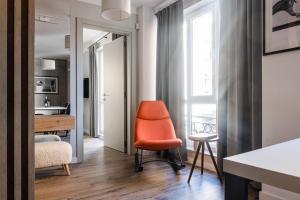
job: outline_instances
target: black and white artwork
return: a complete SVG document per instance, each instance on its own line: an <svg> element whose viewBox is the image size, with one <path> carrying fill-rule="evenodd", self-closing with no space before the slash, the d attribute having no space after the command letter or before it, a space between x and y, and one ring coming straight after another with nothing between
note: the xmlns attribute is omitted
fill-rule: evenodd
<svg viewBox="0 0 300 200"><path fill-rule="evenodd" d="M39 76L35 76L35 94L58 94L58 77L51 77Z"/></svg>
<svg viewBox="0 0 300 200"><path fill-rule="evenodd" d="M284 52L298 49L300 46L300 0L264 0L264 53L265 55Z"/></svg>
<svg viewBox="0 0 300 200"><path fill-rule="evenodd" d="M272 27L273 32L282 30L290 28L294 26L299 26L300 24L300 3L297 2L297 0L273 0L272 12L273 18L273 29Z"/></svg>

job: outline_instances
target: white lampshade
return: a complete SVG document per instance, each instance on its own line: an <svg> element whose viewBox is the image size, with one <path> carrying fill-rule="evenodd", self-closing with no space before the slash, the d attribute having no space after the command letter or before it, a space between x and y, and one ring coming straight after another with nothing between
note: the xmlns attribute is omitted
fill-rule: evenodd
<svg viewBox="0 0 300 200"><path fill-rule="evenodd" d="M124 20L129 18L131 14L131 1L129 0L102 0L102 17L109 20L120 21Z"/></svg>
<svg viewBox="0 0 300 200"><path fill-rule="evenodd" d="M55 70L56 68L55 64L55 60L43 59L42 58L40 62L42 70Z"/></svg>

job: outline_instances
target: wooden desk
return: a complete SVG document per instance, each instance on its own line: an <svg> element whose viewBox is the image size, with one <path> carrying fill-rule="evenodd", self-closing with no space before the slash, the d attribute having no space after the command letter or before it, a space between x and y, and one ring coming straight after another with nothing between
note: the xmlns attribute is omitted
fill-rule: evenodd
<svg viewBox="0 0 300 200"><path fill-rule="evenodd" d="M35 125L34 132L42 132L61 131L70 130L75 128L75 118L74 116L66 115L35 115Z"/></svg>
<svg viewBox="0 0 300 200"><path fill-rule="evenodd" d="M273 186L291 191L291 192L300 193L300 169L299 165L300 161L300 139L296 139L294 140L274 145L257 150L242 154L230 157L224 159L225 183L225 199L238 199L243 200L247 199L247 184L248 180L252 180Z"/></svg>

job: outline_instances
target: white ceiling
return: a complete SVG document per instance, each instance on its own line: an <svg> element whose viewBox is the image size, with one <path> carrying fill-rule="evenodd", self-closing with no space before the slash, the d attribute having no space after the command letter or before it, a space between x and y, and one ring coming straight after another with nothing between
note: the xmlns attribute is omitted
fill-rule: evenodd
<svg viewBox="0 0 300 200"><path fill-rule="evenodd" d="M84 49L85 49L94 43L99 39L106 35L107 33L108 32L103 32L98 30L88 29L89 28L84 28L83 31L83 45Z"/></svg>
<svg viewBox="0 0 300 200"><path fill-rule="evenodd" d="M65 59L69 58L70 50L65 48L65 35L70 35L70 19L68 15L70 6L69 1L53 0L36 0L35 3L36 7L35 14L36 19L40 17L47 16L51 23L47 23L38 21L35 21L35 58L50 58Z"/></svg>
<svg viewBox="0 0 300 200"><path fill-rule="evenodd" d="M36 18L43 16L56 16L51 18L51 22L55 24L36 21L35 32L35 57L40 58L52 58L65 59L69 58L70 53L70 49L65 49L65 35L70 34L70 20L68 16L70 11L70 1L81 1L86 3L95 4L99 6L101 5L101 0L67 0L63 1L59 0L36 0ZM143 5L153 7L164 1L165 0L132 0L132 8L133 12L137 8ZM94 33L98 38L96 31L95 33L89 32L90 36L86 36L92 38Z"/></svg>
<svg viewBox="0 0 300 200"><path fill-rule="evenodd" d="M145 6L154 7L164 1L165 0L131 0L131 2L133 9L135 9L143 5ZM101 0L77 0L80 1L101 6Z"/></svg>
<svg viewBox="0 0 300 200"><path fill-rule="evenodd" d="M35 56L37 57L50 58L61 58L61 59L70 57L69 56L69 49L65 49L65 35L71 34L70 33L70 26L69 19L66 19L62 20L51 20L55 24L36 21L35 26Z"/></svg>

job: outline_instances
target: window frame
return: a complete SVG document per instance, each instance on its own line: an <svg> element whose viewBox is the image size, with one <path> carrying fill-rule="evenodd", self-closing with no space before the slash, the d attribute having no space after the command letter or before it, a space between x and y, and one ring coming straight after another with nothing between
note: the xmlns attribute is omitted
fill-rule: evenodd
<svg viewBox="0 0 300 200"><path fill-rule="evenodd" d="M202 2L192 8L186 8L184 15L184 22L186 27L185 40L185 61L186 75L185 73L186 88L185 101L187 118L186 119L188 123L192 123L192 108L193 104L216 104L216 128L219 120L217 118L218 114L217 95L218 87L217 89L218 71L218 51L217 53L218 45L218 39L217 35L219 18L218 20L216 5L218 4L213 0ZM211 11L213 20L212 27L212 47L211 51L212 71L212 95L194 96L192 95L193 89L193 53L189 53L193 50L193 34L192 23L195 18L205 15ZM186 127L187 129L187 136L192 133L192 124L190 124ZM195 151L195 145L191 145L187 144L188 151L189 150ZM217 152L212 152L215 154Z"/></svg>
<svg viewBox="0 0 300 200"><path fill-rule="evenodd" d="M190 103L196 103L203 102L203 104L209 104L213 102L216 103L216 59L214 59L216 56L215 32L216 20L216 14L214 3L215 5L214 1L212 1L200 7L199 8L190 12L186 13L184 18L187 28L187 35L186 48L187 52L186 56L187 80L187 89L188 87L186 100ZM194 96L192 95L193 85L193 73L192 69L193 63L193 57L192 53L189 53L193 47L193 37L192 24L192 20L209 12L212 12L212 18L213 22L212 29L212 50L211 54L212 62L212 75L213 73L212 82L212 95Z"/></svg>

